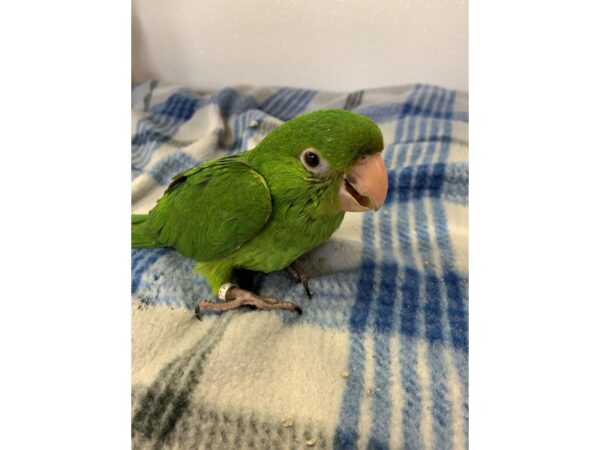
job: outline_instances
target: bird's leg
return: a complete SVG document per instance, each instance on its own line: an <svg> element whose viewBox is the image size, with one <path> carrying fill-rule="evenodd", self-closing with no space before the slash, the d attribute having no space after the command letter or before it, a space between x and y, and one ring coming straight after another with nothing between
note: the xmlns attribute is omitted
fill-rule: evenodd
<svg viewBox="0 0 600 450"><path fill-rule="evenodd" d="M295 311L301 315L302 311L296 304L289 302L282 302L272 298L261 297L230 283L225 283L219 290L219 296L220 302L213 302L205 299L197 304L195 312L197 318L200 318L202 310L208 310L221 312L238 308L242 306L252 306L262 310L273 310L278 309L282 310Z"/></svg>
<svg viewBox="0 0 600 450"><path fill-rule="evenodd" d="M299 261L295 261L287 268L297 282L302 282L302 283L310 300L312 297L312 293L309 286L308 281L309 281L307 277L304 273L300 264Z"/></svg>

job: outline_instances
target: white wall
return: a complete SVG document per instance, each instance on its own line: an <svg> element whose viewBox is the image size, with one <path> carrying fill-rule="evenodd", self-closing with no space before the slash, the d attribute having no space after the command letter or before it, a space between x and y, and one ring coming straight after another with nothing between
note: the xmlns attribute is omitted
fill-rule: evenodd
<svg viewBox="0 0 600 450"><path fill-rule="evenodd" d="M451 88L468 90L468 9L466 0L380 0L376 1L358 0L133 0L132 7L133 82L139 82L150 78L183 83L206 89L212 89L241 84L294 86L342 91L414 82L431 83Z"/></svg>

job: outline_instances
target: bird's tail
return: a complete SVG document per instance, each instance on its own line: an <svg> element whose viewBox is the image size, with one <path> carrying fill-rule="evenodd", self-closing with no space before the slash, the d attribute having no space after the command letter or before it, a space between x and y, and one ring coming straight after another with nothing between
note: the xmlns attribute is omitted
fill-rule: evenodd
<svg viewBox="0 0 600 450"><path fill-rule="evenodd" d="M148 214L132 214L131 218L132 234L132 247L137 248L150 248L163 246L160 242L156 241L152 236L147 227L147 222Z"/></svg>

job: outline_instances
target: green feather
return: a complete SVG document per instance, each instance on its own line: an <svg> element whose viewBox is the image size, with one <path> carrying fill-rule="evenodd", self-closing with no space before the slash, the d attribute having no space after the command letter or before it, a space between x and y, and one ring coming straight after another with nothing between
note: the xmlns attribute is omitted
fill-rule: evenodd
<svg viewBox="0 0 600 450"><path fill-rule="evenodd" d="M200 165L176 177L149 216L147 225L157 240L198 261L211 261L222 257L230 253L259 232L271 215L271 196L263 177L239 157L230 157Z"/></svg>
<svg viewBox="0 0 600 450"><path fill-rule="evenodd" d="M132 247L147 248L160 247L164 246L154 238L147 226L147 221L148 215L133 214L131 219L132 231Z"/></svg>

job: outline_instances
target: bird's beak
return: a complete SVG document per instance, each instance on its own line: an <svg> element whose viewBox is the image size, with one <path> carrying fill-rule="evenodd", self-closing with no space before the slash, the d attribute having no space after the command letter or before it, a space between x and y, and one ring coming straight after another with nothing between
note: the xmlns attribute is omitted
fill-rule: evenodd
<svg viewBox="0 0 600 450"><path fill-rule="evenodd" d="M356 211L378 210L383 204L387 195L388 181L387 174L381 152L364 157L355 164L349 173L345 174L339 193L339 203L342 210L351 212Z"/></svg>

